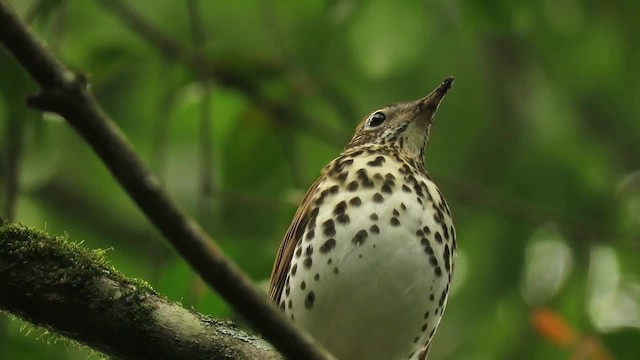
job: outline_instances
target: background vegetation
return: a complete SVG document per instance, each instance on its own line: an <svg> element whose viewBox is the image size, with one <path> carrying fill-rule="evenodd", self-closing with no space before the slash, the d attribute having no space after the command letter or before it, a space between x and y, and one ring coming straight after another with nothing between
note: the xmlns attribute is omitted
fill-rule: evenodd
<svg viewBox="0 0 640 360"><path fill-rule="evenodd" d="M326 1L124 1L141 19L127 18L120 1L15 0L10 2L67 65L87 75L99 99L184 209L196 217L234 260L258 282L267 280L276 249L305 190L348 140L357 121L377 107L423 96L449 74L456 77L453 89L441 106L427 153L427 167L447 197L455 217L460 248L452 295L430 359L630 359L640 352L640 53L636 42L640 35L640 2L557 0L508 2L340 0ZM172 252L81 139L60 119L26 110L23 98L36 88L7 52L0 51L0 109L2 148L3 216L54 233L63 233L90 248L108 248L107 259L127 275L148 280L157 291L215 317L234 317L228 306L197 280L185 263ZM0 359L85 359L89 351L62 343L50 344L42 334L18 321L3 321L0 333ZM202 71L216 68L213 78Z"/></svg>

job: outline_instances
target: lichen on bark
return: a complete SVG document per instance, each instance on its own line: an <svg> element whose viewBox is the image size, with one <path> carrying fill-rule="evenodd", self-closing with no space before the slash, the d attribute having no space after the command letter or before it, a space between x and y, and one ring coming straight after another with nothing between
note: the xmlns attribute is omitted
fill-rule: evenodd
<svg viewBox="0 0 640 360"><path fill-rule="evenodd" d="M197 359L275 359L282 358L266 342L239 329L232 323L213 319L187 309L159 295L144 281L126 277L107 263L104 250L90 250L61 236L51 236L43 232L20 225L5 223L0 226L0 309L6 311L47 330L72 339L116 358Z"/></svg>

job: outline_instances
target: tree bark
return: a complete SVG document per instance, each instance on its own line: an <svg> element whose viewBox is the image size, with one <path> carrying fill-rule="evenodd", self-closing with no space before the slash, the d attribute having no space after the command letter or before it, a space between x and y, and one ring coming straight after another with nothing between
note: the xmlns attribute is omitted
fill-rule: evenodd
<svg viewBox="0 0 640 360"><path fill-rule="evenodd" d="M239 329L232 322L216 320L187 309L160 296L144 281L127 278L107 264L103 251L86 249L61 237L52 237L45 233L19 225L5 223L0 228L0 308L32 323L77 341L118 359L278 359L282 358L268 343Z"/></svg>

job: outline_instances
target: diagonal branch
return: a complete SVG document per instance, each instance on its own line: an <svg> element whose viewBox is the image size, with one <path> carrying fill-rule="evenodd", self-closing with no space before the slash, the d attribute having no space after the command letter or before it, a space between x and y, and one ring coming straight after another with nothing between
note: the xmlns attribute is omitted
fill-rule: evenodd
<svg viewBox="0 0 640 360"><path fill-rule="evenodd" d="M280 355L262 340L238 329L232 323L213 319L189 310L160 296L142 281L128 279L108 265L101 251L90 251L60 237L51 237L45 233L17 225L6 223L0 226L0 308L31 322L94 348L116 358L129 359L281 359Z"/></svg>
<svg viewBox="0 0 640 360"><path fill-rule="evenodd" d="M80 134L99 156L120 184L150 220L163 234L177 251L206 282L217 290L256 330L262 334L287 357L299 359L325 359L330 357L315 345L312 339L298 330L273 306L266 301L263 295L237 267L222 252L218 247L193 220L180 211L164 191L156 177L149 171L121 131L102 109L90 90L85 78L71 72L55 58L39 43L4 0L0 0L0 42L10 51L41 87L41 94L28 99L28 105L41 110L60 114Z"/></svg>

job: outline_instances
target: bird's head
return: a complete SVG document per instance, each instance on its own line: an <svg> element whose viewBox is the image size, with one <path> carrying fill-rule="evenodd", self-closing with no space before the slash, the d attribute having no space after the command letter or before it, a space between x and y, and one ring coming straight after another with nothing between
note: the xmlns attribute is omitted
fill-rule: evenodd
<svg viewBox="0 0 640 360"><path fill-rule="evenodd" d="M424 160L424 153L434 116L438 106L451 86L453 78L449 77L444 80L442 84L426 96L414 101L389 105L374 111L360 122L350 143L345 147L345 151L364 146L376 144L390 147L421 164Z"/></svg>

